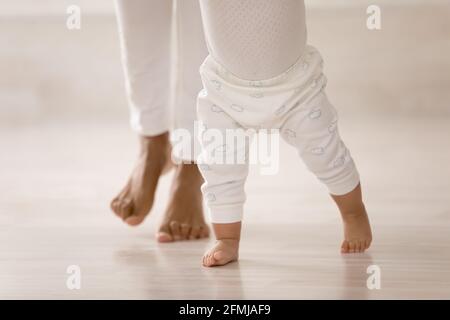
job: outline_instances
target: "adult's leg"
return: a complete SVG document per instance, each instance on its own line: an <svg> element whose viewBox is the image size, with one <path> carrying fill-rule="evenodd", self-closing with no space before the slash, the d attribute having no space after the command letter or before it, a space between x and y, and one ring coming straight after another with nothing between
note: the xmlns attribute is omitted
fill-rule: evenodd
<svg viewBox="0 0 450 320"><path fill-rule="evenodd" d="M180 145L174 143L174 149L173 154L175 158L188 162L193 161L197 158L199 147L198 140L194 135L194 128L197 117L196 105L197 103L197 95L202 88L202 84L199 72L199 68L208 54L203 29L200 11L199 0L175 0L175 53L174 84L175 82L174 101L174 130L180 129L190 133L193 138L192 141L184 140L184 142L190 143L189 146L184 145L179 139ZM183 151L185 150L192 150L188 153Z"/></svg>
<svg viewBox="0 0 450 320"><path fill-rule="evenodd" d="M156 237L161 242L165 242L182 239L194 239L208 236L209 231L204 219L200 187L203 181L195 161L197 157L198 145L198 140L194 132L196 118L196 100L198 93L202 87L199 71L199 67L207 55L198 0L175 0L175 56L173 109L174 131L172 135L173 151L173 159L177 163L171 189L171 198L163 220Z"/></svg>
<svg viewBox="0 0 450 320"><path fill-rule="evenodd" d="M140 135L141 149L136 165L127 183L120 193L112 200L111 207L114 212L129 225L136 225L142 222L152 207L154 195L159 177L170 163L170 145L168 133L170 126L169 94L170 90L170 45L172 6L172 1L162 0L116 0L116 8L122 57L125 74L125 80L127 95L131 111L130 119L132 128Z"/></svg>

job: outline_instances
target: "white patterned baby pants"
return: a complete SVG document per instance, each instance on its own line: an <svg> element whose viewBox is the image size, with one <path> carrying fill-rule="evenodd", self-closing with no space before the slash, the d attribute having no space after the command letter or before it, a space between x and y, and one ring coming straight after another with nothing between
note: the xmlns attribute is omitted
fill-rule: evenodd
<svg viewBox="0 0 450 320"><path fill-rule="evenodd" d="M242 130L279 129L281 137L296 149L309 170L324 184L332 195L344 195L353 190L359 183L359 175L349 151L339 136L337 113L325 94L326 79L322 72L323 62L321 55L315 48L308 46L298 61L284 73L271 79L258 81L241 79L230 73L209 55L200 68L200 72L204 88L198 96L197 109L201 128L199 137L202 151L198 160L200 170L205 181L202 189L212 223L231 223L241 221L243 216L243 206L246 198L244 186L248 173L248 160L249 144L227 143L218 144L212 139L218 132L224 135L233 130ZM218 157L211 155L211 149L229 158L237 159L244 153L244 162L216 161ZM215 134L208 134L209 130L214 130ZM210 148L215 142L217 147Z"/></svg>

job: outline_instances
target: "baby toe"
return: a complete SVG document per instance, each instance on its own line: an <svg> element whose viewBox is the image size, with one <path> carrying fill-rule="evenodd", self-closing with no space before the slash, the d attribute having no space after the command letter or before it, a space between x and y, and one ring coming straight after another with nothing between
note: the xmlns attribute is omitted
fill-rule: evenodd
<svg viewBox="0 0 450 320"><path fill-rule="evenodd" d="M341 246L341 253L349 253L349 245L348 241L344 240Z"/></svg>
<svg viewBox="0 0 450 320"><path fill-rule="evenodd" d="M356 251L356 245L355 241L349 241L349 253L355 253Z"/></svg>

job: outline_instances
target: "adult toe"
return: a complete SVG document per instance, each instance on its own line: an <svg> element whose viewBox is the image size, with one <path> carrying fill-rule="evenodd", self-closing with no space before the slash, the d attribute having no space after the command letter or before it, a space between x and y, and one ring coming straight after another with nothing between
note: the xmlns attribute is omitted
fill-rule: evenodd
<svg viewBox="0 0 450 320"><path fill-rule="evenodd" d="M181 232L181 226L179 222L177 221L173 221L170 223L170 227L171 233L173 236L174 241L179 241L182 239Z"/></svg>
<svg viewBox="0 0 450 320"><path fill-rule="evenodd" d="M184 223L180 225L180 234L182 239L185 240L189 239L189 238L191 231L192 228L190 224L186 223Z"/></svg>
<svg viewBox="0 0 450 320"><path fill-rule="evenodd" d="M167 224L163 224L165 225L162 225L156 234L156 238L158 242L163 243L171 242L173 241L173 237L171 233L170 228Z"/></svg>

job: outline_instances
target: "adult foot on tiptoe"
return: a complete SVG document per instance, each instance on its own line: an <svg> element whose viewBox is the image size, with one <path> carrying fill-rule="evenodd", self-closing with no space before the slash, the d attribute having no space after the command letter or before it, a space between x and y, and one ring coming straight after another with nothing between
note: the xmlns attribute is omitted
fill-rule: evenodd
<svg viewBox="0 0 450 320"><path fill-rule="evenodd" d="M159 177L171 168L172 164L170 155L171 151L171 147L168 132L157 136L148 137L140 136L141 151L136 164L126 185L112 201L110 205L113 212L126 223L131 226L136 226L143 222L152 207L155 193Z"/></svg>
<svg viewBox="0 0 450 320"><path fill-rule="evenodd" d="M180 164L176 166L171 188L169 204L165 213L163 221L156 235L158 242L169 242L183 240L191 240L209 237L209 229L204 219L202 200L202 196L200 188L203 180L196 164Z"/></svg>

